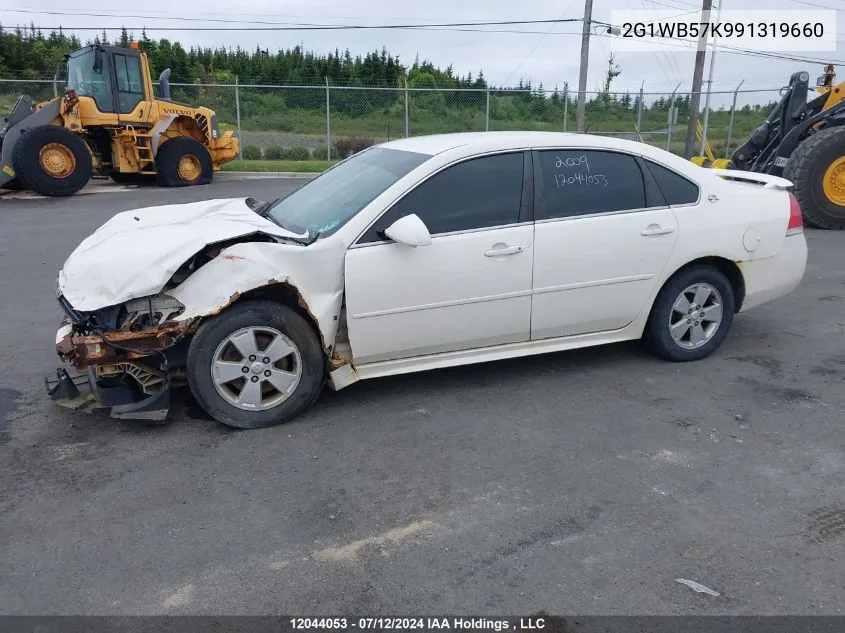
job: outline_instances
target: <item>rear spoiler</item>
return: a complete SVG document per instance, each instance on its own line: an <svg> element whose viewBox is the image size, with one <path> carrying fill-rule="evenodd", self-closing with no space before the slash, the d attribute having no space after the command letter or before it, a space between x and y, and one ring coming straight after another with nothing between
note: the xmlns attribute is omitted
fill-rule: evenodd
<svg viewBox="0 0 845 633"><path fill-rule="evenodd" d="M762 184L765 189L770 189L785 190L793 186L792 182L786 179L775 176L748 171L729 169L709 169L708 171L726 179L735 180L757 184Z"/></svg>

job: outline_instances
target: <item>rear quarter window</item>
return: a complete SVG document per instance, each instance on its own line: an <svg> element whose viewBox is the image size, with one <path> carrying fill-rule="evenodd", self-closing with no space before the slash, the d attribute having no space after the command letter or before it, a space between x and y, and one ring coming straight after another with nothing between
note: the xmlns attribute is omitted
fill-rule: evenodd
<svg viewBox="0 0 845 633"><path fill-rule="evenodd" d="M697 202L699 198L699 186L677 173L663 166L649 160L644 160L648 169L654 178L668 205L675 205L692 204Z"/></svg>

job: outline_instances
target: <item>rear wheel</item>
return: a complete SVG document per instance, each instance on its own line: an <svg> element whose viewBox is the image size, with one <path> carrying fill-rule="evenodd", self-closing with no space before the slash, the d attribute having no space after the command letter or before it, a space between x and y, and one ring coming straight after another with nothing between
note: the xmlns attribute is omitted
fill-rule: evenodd
<svg viewBox="0 0 845 633"><path fill-rule="evenodd" d="M735 307L735 294L731 283L721 271L709 265L695 265L678 273L665 284L656 299L644 333L644 341L653 352L665 359L677 362L698 360L707 357L719 347L728 334L732 323Z"/></svg>
<svg viewBox="0 0 845 633"><path fill-rule="evenodd" d="M819 228L838 230L845 230L845 127L838 127L820 131L801 142L791 156L783 175L794 183L795 195L799 202L806 223Z"/></svg>
<svg viewBox="0 0 845 633"><path fill-rule="evenodd" d="M77 192L85 186L92 176L93 168L91 156L86 145L82 139L65 128L47 125L34 128L21 136L18 140L14 151L13 160L18 179L23 186L45 196L68 196Z"/></svg>
<svg viewBox="0 0 845 633"><path fill-rule="evenodd" d="M209 152L202 144L192 138L181 137L172 139L164 143L158 151L156 158L157 174L157 181L161 186L174 187L209 184L213 175L213 166Z"/></svg>

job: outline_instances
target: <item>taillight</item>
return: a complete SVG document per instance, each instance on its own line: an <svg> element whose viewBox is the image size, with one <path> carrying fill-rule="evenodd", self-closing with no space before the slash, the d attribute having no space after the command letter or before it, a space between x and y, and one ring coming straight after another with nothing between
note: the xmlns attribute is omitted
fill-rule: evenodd
<svg viewBox="0 0 845 633"><path fill-rule="evenodd" d="M790 215L787 230L787 235L799 234L803 232L803 219L800 205L794 194L789 193L790 201Z"/></svg>

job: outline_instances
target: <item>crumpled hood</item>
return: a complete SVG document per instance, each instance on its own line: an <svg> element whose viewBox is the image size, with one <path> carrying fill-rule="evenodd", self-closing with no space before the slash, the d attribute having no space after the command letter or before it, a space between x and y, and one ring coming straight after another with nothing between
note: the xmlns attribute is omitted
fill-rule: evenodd
<svg viewBox="0 0 845 633"><path fill-rule="evenodd" d="M59 274L58 289L75 309L83 311L95 310L159 292L180 266L207 245L259 232L278 237L306 237L285 230L272 222L259 216L246 205L246 198L232 198L144 208L118 213L82 242L68 258Z"/></svg>

